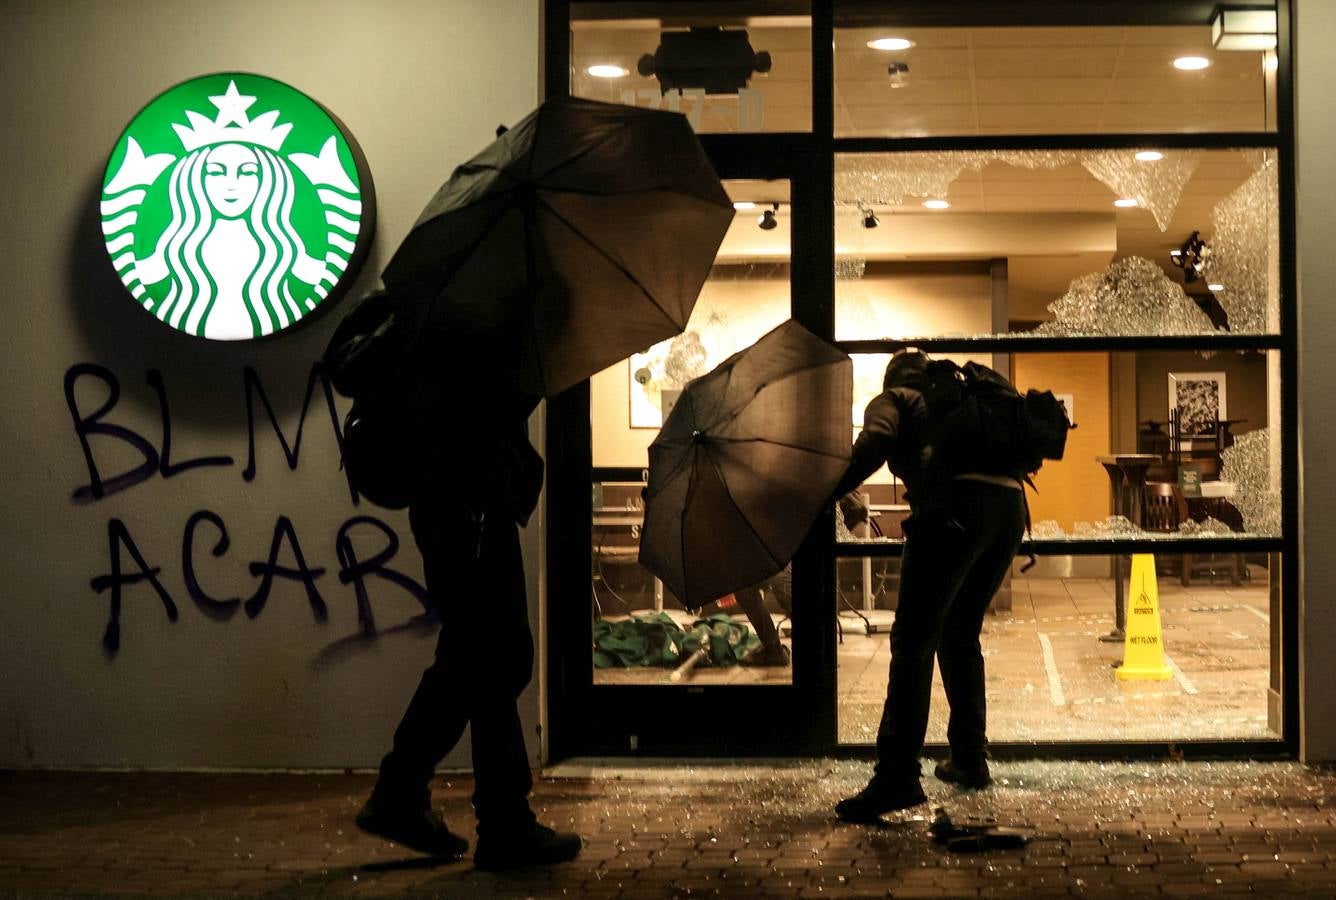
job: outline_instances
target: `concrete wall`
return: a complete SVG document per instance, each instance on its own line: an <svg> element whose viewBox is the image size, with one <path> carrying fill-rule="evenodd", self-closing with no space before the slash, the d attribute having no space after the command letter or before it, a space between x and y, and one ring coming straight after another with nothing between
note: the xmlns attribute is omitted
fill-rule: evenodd
<svg viewBox="0 0 1336 900"><path fill-rule="evenodd" d="M1300 514L1300 648L1301 756L1310 761L1336 761L1336 657L1332 650L1336 645L1336 568L1331 565L1331 547L1336 544L1336 519L1331 512L1331 498L1336 496L1336 418L1331 407L1332 347L1336 345L1336 304L1331 303L1336 277L1336 256L1331 249L1336 230L1336 168L1331 161L1331 148L1336 145L1336 98L1330 88L1331 73L1336 65L1336 5L1324 0L1295 0L1296 114L1297 127L1296 206L1299 306Z"/></svg>
<svg viewBox="0 0 1336 900"><path fill-rule="evenodd" d="M495 126L526 115L538 97L539 5L535 0L403 0L374 4L344 0L244 0L223 5L186 0L32 2L0 6L0 99L5 127L0 146L11 181L0 226L7 299L0 309L0 407L4 516L0 531L0 767L85 766L362 767L376 763L434 645L434 627L408 627L422 606L400 586L374 576L365 582L377 634L364 635L353 585L340 582L335 536L353 516L374 515L401 541L388 567L420 582L422 569L404 516L353 502L339 466L330 414L317 388L292 470L257 397L249 429L244 371L254 371L290 444L297 434L308 375L339 313L262 343L214 345L173 332L136 308L107 265L99 238L97 204L105 160L124 125L156 94L179 81L218 70L253 71L286 81L329 107L358 138L369 162L380 202L377 241L351 297L375 286L380 269L441 181L492 138ZM77 504L72 495L90 480L63 384L72 365L94 363L115 375L121 395L104 420L131 429L164 451L160 403L147 373L158 371L170 404L171 462L224 454L232 463L153 477L99 501ZM223 520L231 545L215 557L218 530L200 524L192 553L200 583L213 598L252 598L259 582L249 564L267 561L278 521L289 521L328 616L321 621L300 582L277 578L262 609L219 613L192 602L183 580L183 539L188 518L204 509ZM89 582L112 571L108 528L119 521L177 609L176 621L147 581L123 587L119 651L104 650L111 591L95 592ZM117 437L93 436L89 446L104 477L135 467L144 458ZM77 378L73 402L88 415L108 396L102 379ZM348 532L362 559L386 545L387 535L365 521ZM537 525L526 534L532 607L538 604ZM526 728L536 752L537 687L523 701ZM296 568L294 547L284 538L278 565ZM253 432L254 478L244 477ZM139 570L127 549L121 549L124 570Z"/></svg>

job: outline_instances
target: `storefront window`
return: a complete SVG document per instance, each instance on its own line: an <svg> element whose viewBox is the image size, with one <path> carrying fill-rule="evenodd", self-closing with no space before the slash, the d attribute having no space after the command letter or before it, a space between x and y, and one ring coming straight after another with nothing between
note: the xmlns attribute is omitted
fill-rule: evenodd
<svg viewBox="0 0 1336 900"><path fill-rule="evenodd" d="M1278 351L1233 351L1205 354L1190 350L1149 350L1123 353L1094 352L951 355L958 363L970 359L1002 369L1019 389L1052 390L1078 428L1069 433L1064 459L1046 461L1035 477L1029 501L1033 539L1083 542L1115 540L1235 540L1280 536L1281 417ZM908 513L902 487L883 467L860 488L873 513L867 526L837 535L843 541L887 542L903 539L899 524ZM856 436L866 403L880 391L888 354L855 354L852 422ZM1136 482L1136 495L1114 496L1115 484Z"/></svg>
<svg viewBox="0 0 1336 900"><path fill-rule="evenodd" d="M684 333L597 374L591 381L591 431L593 466L591 571L594 592L594 684L791 684L789 625L791 582L788 571L689 613L676 596L638 562L649 447L685 385L791 317L789 268L791 219L787 181L728 181L724 184L735 204L736 214ZM691 662L706 632L731 644L733 652Z"/></svg>
<svg viewBox="0 0 1336 900"><path fill-rule="evenodd" d="M1275 53L1266 49L1231 50L1213 43L1211 26L929 28L896 26L889 3L884 25L836 28L834 100L836 136L918 137L955 135L1074 134L1267 131L1275 128Z"/></svg>
<svg viewBox="0 0 1336 900"><path fill-rule="evenodd" d="M697 666L674 682L680 651L649 664L613 660L619 623L650 617L685 634L700 621L637 563L649 446L678 390L791 315L853 356L851 442L893 352L905 347L994 367L1020 387L1054 391L1076 423L1063 460L1046 462L1028 495L1034 568L1015 567L985 620L990 736L995 742L1271 741L1281 734L1281 615L1294 606L1294 578L1280 579L1296 539L1284 526L1295 427L1281 405L1295 350L1282 214L1287 129L1276 100L1287 51L1263 1L1243 36L1212 29L1213 13L1197 4L1150 4L1117 25L1118 5L879 3L838 0L828 7L740 2L703 4L572 3L570 89L583 97L680 109L700 133L812 132L814 120L832 133L710 138L707 151L728 174L793 174L796 191L768 182L729 182L735 200L757 204L739 212L685 334L599 374L590 384L594 685L689 685L707 696L651 691L682 709L720 709L735 696L709 685L788 684L788 689L751 693L776 709L796 696L813 705L802 745L817 751L874 739L884 697L909 498L885 468L842 501L799 557L798 624L789 636L792 579L785 576L702 609L736 625L755 625L739 603L759 604L784 643L798 646L799 671ZM1157 579L1165 678L1147 682L1118 680L1136 572L1148 571ZM685 85L673 72L687 60L729 61L746 41L746 70L726 85ZM651 726L649 713L610 718L591 700L586 715L623 731L633 749ZM834 230L790 239L790 221L815 222L832 210ZM943 743L947 707L937 685L928 742ZM736 735L739 745L760 747L767 734ZM834 296L823 277L834 244Z"/></svg>
<svg viewBox="0 0 1336 900"><path fill-rule="evenodd" d="M1086 336L1276 334L1279 330L1278 186L1275 151L1260 149L1133 149L1011 150L840 154L836 162L837 338L844 340L1021 334L1036 336Z"/></svg>
<svg viewBox="0 0 1336 900"><path fill-rule="evenodd" d="M672 7L655 7L663 15L652 18L633 17L644 9L629 11L607 4L572 4L572 53L571 94L590 99L683 112L698 133L799 132L811 130L811 24L808 15L764 16L766 3L694 5L690 15L672 15Z"/></svg>
<svg viewBox="0 0 1336 900"><path fill-rule="evenodd" d="M1270 650L1279 633L1279 554L1249 553L1193 554L1177 550L1153 556L1159 654L1150 663L1163 666L1158 678L1121 680L1115 667L1124 662L1126 642L1107 639L1115 628L1113 560L1105 556L1045 556L1026 573L1014 567L985 617L981 643L985 661L988 735L993 742L1084 741L1114 742L1243 739L1273 739L1279 736L1278 693L1281 674ZM894 619L900 569L899 558L856 558L839 560L838 729L842 743L869 744L875 739L888 684L889 626ZM945 745L948 708L939 672L935 673L927 742ZM1134 609L1149 608L1139 577L1129 581L1126 561L1122 570Z"/></svg>

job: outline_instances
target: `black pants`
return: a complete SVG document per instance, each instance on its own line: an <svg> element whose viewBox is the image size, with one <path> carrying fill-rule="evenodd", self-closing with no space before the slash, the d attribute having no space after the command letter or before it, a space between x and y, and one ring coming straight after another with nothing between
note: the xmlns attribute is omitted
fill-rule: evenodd
<svg viewBox="0 0 1336 900"><path fill-rule="evenodd" d="M434 663L427 669L395 733L392 751L382 761L377 790L412 801L425 795L437 764L450 752L470 724L475 786L473 801L481 832L522 828L534 822L527 798L533 784L516 700L532 676L533 644L529 625L518 527L510 514L471 510L464 505L443 507L420 504L410 508L410 522L423 558L428 590L442 622Z"/></svg>
<svg viewBox="0 0 1336 900"><path fill-rule="evenodd" d="M877 776L899 780L920 777L919 761L927 729L934 655L938 661L950 710L948 737L953 759L964 766L983 759L987 747L984 665L979 638L985 611L1012 563L1024 531L1024 497L1020 490L968 480L955 480L946 489L947 495L940 508L922 516L915 515L905 522L906 537L896 615L891 632L890 683L877 738Z"/></svg>

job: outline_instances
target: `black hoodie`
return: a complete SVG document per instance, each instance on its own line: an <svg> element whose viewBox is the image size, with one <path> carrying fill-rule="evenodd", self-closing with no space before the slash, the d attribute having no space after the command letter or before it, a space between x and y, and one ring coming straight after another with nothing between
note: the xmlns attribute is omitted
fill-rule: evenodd
<svg viewBox="0 0 1336 900"><path fill-rule="evenodd" d="M926 444L927 409L919 387L928 358L918 351L901 351L894 356L888 365L883 383L884 391L867 404L862 432L854 444L850 464L833 497L839 498L858 487L883 464L905 485L907 501L912 505L922 500L926 486L923 454Z"/></svg>

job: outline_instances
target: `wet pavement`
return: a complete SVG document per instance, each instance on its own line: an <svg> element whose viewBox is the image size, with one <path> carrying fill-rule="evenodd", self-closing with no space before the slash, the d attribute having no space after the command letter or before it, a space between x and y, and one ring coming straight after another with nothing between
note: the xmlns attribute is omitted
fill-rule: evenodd
<svg viewBox="0 0 1336 900"><path fill-rule="evenodd" d="M829 812L836 799L861 787L870 765L852 761L807 760L728 765L562 766L535 787L534 804L545 821L585 835L585 852L571 864L498 875L475 871L469 859L439 864L359 833L350 823L372 781L368 775L27 773L0 775L0 892L21 895L307 895L578 898L1040 896L1336 896L1336 772L1283 762L1064 763L1025 761L995 763L996 786L982 792L964 793L925 778L930 804L876 826L846 825ZM933 805L942 805L958 820L991 816L1000 824L1032 828L1034 839L1022 850L955 855L931 843L928 826ZM472 840L468 777L441 777L434 786L434 798L452 824Z"/></svg>

